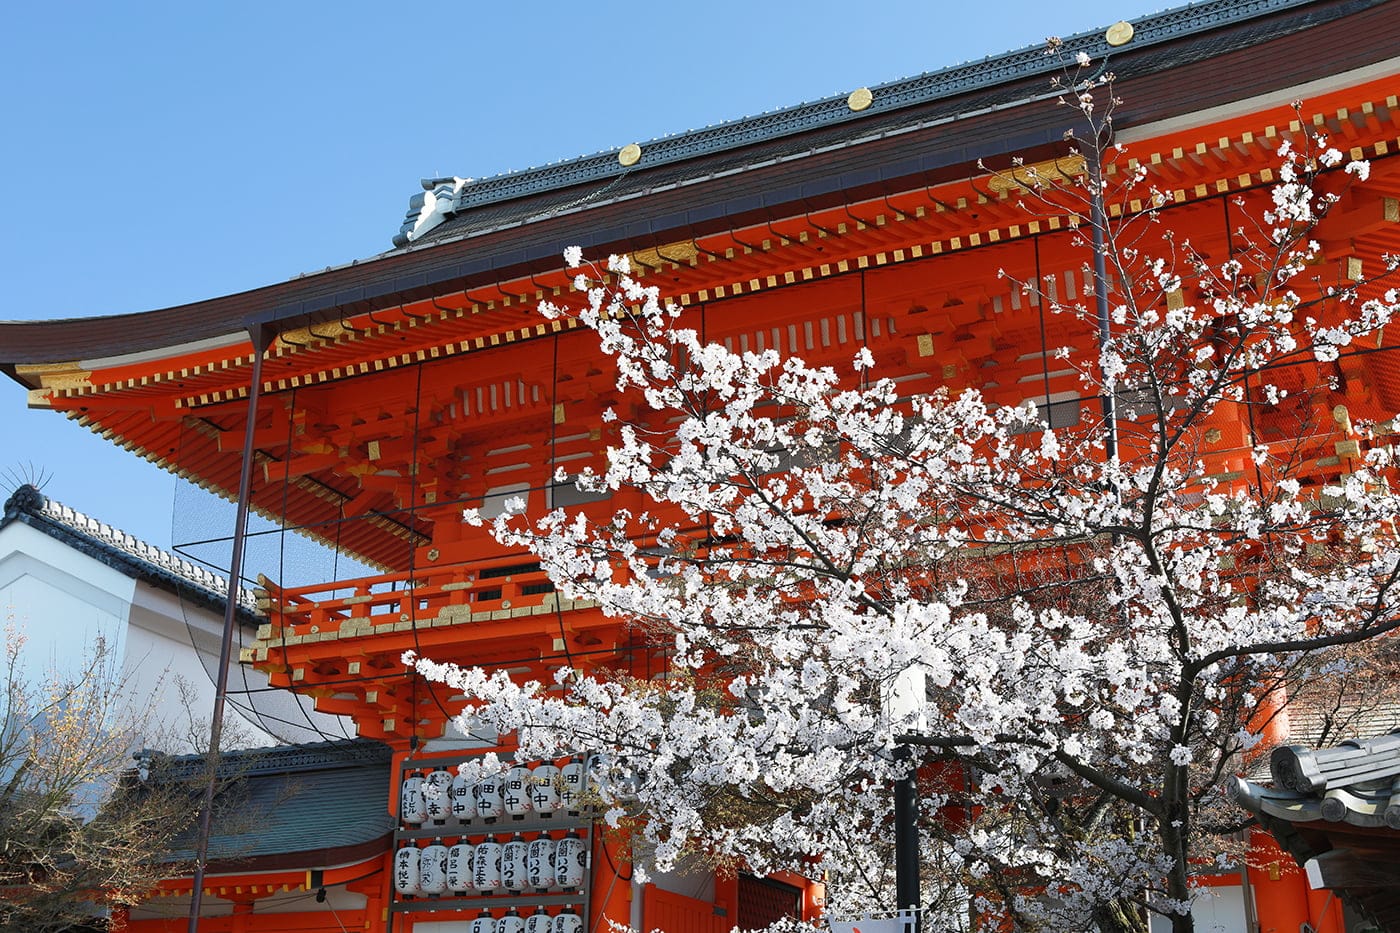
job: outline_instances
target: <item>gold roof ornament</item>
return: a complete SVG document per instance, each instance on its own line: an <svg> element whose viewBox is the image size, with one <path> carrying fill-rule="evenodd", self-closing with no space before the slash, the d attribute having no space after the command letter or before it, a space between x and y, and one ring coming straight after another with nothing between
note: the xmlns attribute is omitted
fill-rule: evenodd
<svg viewBox="0 0 1400 933"><path fill-rule="evenodd" d="M1126 21L1119 21L1108 27L1105 33L1105 39L1108 45L1115 47L1120 47L1131 41L1134 35L1134 27Z"/></svg>
<svg viewBox="0 0 1400 933"><path fill-rule="evenodd" d="M638 163L642 154L642 149L638 144L634 143L624 146L619 152L617 158L619 163L625 167L630 167Z"/></svg>
<svg viewBox="0 0 1400 933"><path fill-rule="evenodd" d="M855 90L850 93L847 100L848 108L854 112L859 112L868 108L873 103L873 95L869 88L862 87Z"/></svg>

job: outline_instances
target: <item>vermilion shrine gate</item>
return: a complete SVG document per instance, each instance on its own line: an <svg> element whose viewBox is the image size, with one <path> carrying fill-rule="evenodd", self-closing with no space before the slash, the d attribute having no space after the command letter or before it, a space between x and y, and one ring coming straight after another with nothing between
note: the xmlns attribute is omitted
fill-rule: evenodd
<svg viewBox="0 0 1400 933"><path fill-rule="evenodd" d="M910 393L975 385L1000 405L1035 400L1063 427L1097 415L1074 370L1046 352L1062 345L1092 356L1096 333L1069 315L1052 315L1011 281L1040 281L1053 298L1086 300L1093 288L1070 216L1027 216L1015 185L978 167L1020 157L1046 171L1083 171L1061 138L1070 116L1044 99L1055 64L1038 48L617 152L473 183L431 182L390 253L237 295L132 316L0 325L6 370L29 389L29 405L53 409L220 496L237 496L240 468L251 457L253 509L359 560L372 570L351 580L258 580L266 621L242 647L242 660L396 749L395 766L414 767L443 735L462 700L405 672L403 651L544 678L557 665L616 668L645 678L665 669L665 653L589 605L560 598L529 556L510 553L461 520L461 510L523 496L532 511L567 503L606 516L618 500L587 501L552 475L599 465L611 436L599 413L616 404L613 373L590 332L534 314L538 300L580 305L559 255L573 243L593 257L627 253L643 281L682 306L707 339L844 367L862 345ZM1135 22L1135 31L1066 40L1119 74L1118 136L1152 184L1175 194L1166 221L1209 255L1228 255L1240 206L1266 203L1281 141L1314 131L1373 167L1371 182L1337 206L1322 229L1322 277L1350 284L1400 246L1400 83L1400 20L1393 3L1212 2ZM1297 394L1252 419L1221 414L1201 452L1215 475L1242 472L1254 440L1300 438L1314 483L1345 474L1368 442L1351 432L1351 419L1384 422L1400 411L1400 337L1387 333L1378 346L1356 347L1333 366L1296 366ZM794 878L786 889L722 880L696 896L628 885L622 854L593 839L590 931L601 915L680 933L717 931L767 917L751 898L778 890L779 909L812 914L821 891ZM355 882L366 903L353 919L359 929L478 917L479 899L401 902L391 895L389 851L351 866L311 866ZM1283 855L1249 878L1262 929L1293 929L1309 916L1309 893ZM259 914L258 901L293 882L252 872L208 881L208 894ZM260 918L256 929L338 929L328 917L292 914ZM160 921L131 919L131 929L163 929ZM1137 202L1110 206L1114 215L1143 209ZM1238 872L1211 881L1240 886Z"/></svg>

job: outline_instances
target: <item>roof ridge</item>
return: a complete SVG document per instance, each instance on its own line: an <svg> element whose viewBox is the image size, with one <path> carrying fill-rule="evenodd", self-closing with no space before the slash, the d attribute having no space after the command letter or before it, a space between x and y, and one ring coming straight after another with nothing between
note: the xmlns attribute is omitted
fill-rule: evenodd
<svg viewBox="0 0 1400 933"><path fill-rule="evenodd" d="M3 511L7 517L21 512L42 517L97 544L113 549L150 568L182 579L189 583L203 588L222 600L227 598L228 586L227 579L175 553L153 545L123 530L46 496L41 490L30 484L23 484L7 499ZM256 598L251 590L239 586L238 604L250 612L256 608Z"/></svg>
<svg viewBox="0 0 1400 933"><path fill-rule="evenodd" d="M392 749L386 744L371 739L353 738L302 744L226 750L219 754L219 772L247 776L388 763L392 756ZM166 755L152 751L139 752L151 761L159 761L159 771L164 777L180 779L200 774L205 767L205 754Z"/></svg>
<svg viewBox="0 0 1400 933"><path fill-rule="evenodd" d="M619 178L637 168L646 169L776 139L1054 71L1061 67L1059 56L1048 56L1042 43L873 86L871 103L857 111L848 106L848 97L839 94L675 134L660 136L640 144L641 155L624 166L618 157L627 146L477 179L425 178L420 182L425 192L411 197L407 214L393 241L395 247L404 248L450 217L475 207L591 182ZM1135 25L1129 50L1136 50L1187 35L1236 24L1270 13L1306 6L1315 0L1206 0L1144 16ZM1102 30L1088 30L1063 39L1058 50L1072 61L1080 51L1099 61L1113 52Z"/></svg>

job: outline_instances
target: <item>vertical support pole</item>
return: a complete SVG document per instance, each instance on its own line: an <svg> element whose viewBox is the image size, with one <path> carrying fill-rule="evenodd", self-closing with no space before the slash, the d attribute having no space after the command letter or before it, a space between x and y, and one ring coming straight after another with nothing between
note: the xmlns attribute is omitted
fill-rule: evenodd
<svg viewBox="0 0 1400 933"><path fill-rule="evenodd" d="M1106 213L1104 209L1104 198L1102 168L1097 152L1091 152L1091 157L1086 160L1090 185L1094 286L1099 345L1101 352L1111 337L1106 262ZM1105 451L1108 458L1115 458L1118 452L1116 414L1116 400L1113 392L1105 392L1101 397L1102 413L1105 423Z"/></svg>
<svg viewBox="0 0 1400 933"><path fill-rule="evenodd" d="M913 933L919 933L921 897L920 886L920 862L916 779L917 769L911 766L909 772L894 782L895 859L897 907L902 911L911 911L914 919ZM899 745L894 752L896 760L908 761L912 756L908 745Z"/></svg>
<svg viewBox="0 0 1400 933"><path fill-rule="evenodd" d="M207 784L204 791L197 839L188 928L189 933L197 933L201 908L214 796L216 791L222 727L234 628L237 623L238 597L252 481L253 451L257 412L261 393L263 359L271 330L262 325L252 325L249 330L254 350L234 529L219 661L210 731Z"/></svg>

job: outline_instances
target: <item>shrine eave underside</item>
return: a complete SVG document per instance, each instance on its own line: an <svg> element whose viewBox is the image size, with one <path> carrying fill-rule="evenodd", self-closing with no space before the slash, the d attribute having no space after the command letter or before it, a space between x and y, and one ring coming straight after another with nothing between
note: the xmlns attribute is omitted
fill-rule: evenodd
<svg viewBox="0 0 1400 933"><path fill-rule="evenodd" d="M249 362L248 328L267 324L283 335L284 353L300 352L343 335L355 320L409 327L432 316L404 309L456 294L458 307L438 301L434 313L470 315L473 323L454 327L457 344L519 339L520 332L501 319L518 320L522 307L567 285L559 257L564 246L581 245L589 256L640 251L710 271L667 290L674 298L692 297L754 277L753 246L707 242L772 226L768 241L796 241L829 233L852 204L875 209L846 219L849 229L908 213L889 201L916 193L965 248L982 218L957 217L959 206L979 205L979 158L996 165L1014 154L1036 161L1061 155L1068 115L1049 98L1046 76L1003 68L1009 77L959 92L956 84L890 110L875 106L825 126L739 144L650 168L644 158L635 171L601 183L564 185L463 209L421 242L362 261L247 292L162 310L105 317L0 324L0 367L31 388L93 384L128 388L173 374L182 379L214 369L231 376ZM1134 25L1154 42L1114 50L1108 64L1120 76L1118 130L1130 132L1214 107L1283 92L1312 80L1381 63L1400 45L1400 23L1391 0L1329 0L1300 4L1291 0L1235 0L1162 13ZM722 274L715 259L738 249L743 278ZM1104 40L1085 37L1092 53L1108 54ZM1025 51L983 63L991 70ZM89 378L95 369L111 370L112 379ZM872 257L881 238L866 236Z"/></svg>

